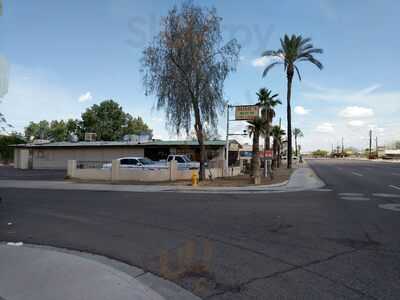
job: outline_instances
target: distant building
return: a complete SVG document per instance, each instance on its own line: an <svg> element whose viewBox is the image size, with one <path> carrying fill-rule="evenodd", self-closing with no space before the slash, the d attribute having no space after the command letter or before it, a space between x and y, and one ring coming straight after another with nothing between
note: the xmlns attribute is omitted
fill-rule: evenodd
<svg viewBox="0 0 400 300"><path fill-rule="evenodd" d="M400 159L400 150L386 150L385 149L384 154L382 158L387 159Z"/></svg>

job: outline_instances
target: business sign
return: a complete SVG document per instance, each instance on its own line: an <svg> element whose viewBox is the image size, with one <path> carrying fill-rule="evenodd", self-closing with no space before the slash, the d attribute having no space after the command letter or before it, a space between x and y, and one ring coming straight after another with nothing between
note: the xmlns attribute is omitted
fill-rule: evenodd
<svg viewBox="0 0 400 300"><path fill-rule="evenodd" d="M236 106L235 109L235 120L253 120L257 117L259 116L259 106L257 105L248 105L246 106Z"/></svg>
<svg viewBox="0 0 400 300"><path fill-rule="evenodd" d="M264 158L268 158L272 159L273 157L273 150L265 150L264 153Z"/></svg>

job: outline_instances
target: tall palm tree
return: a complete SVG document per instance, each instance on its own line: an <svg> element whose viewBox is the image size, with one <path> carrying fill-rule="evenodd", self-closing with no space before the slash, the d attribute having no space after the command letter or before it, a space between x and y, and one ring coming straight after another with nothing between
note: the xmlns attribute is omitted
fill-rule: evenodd
<svg viewBox="0 0 400 300"><path fill-rule="evenodd" d="M266 123L265 134L264 147L265 151L270 149L270 129L273 119L275 116L275 112L274 108L279 104L282 104L278 98L278 94L272 94L272 91L265 88L261 88L257 94L258 98L258 104L261 108L261 116Z"/></svg>
<svg viewBox="0 0 400 300"><path fill-rule="evenodd" d="M273 137L273 152L274 162L276 167L280 167L280 155L282 144L282 136L286 135L285 134L285 131L281 129L281 127L276 125L272 127L271 133Z"/></svg>
<svg viewBox="0 0 400 300"><path fill-rule="evenodd" d="M275 51L265 51L262 55L262 57L271 57L277 59L266 67L263 73L264 78L272 68L283 63L287 78L287 136L288 144L287 167L291 169L292 163L292 139L291 116L291 103L292 83L295 70L300 80L301 80L300 72L296 64L303 61L312 63L320 69L324 69L322 63L315 58L312 54L319 54L323 53L323 49L315 48L311 43L311 38L304 38L300 35L292 35L290 38L286 33L284 38L280 40L281 44L281 48Z"/></svg>
<svg viewBox="0 0 400 300"><path fill-rule="evenodd" d="M264 134L266 125L265 121L260 117L257 117L253 120L247 121L249 125L248 126L249 135L253 138L252 152L253 152L252 156L251 165L251 176L252 178L256 178L260 176L259 172L260 170L259 148L259 141L260 135Z"/></svg>
<svg viewBox="0 0 400 300"><path fill-rule="evenodd" d="M295 138L295 155L298 156L298 148L297 139L304 136L303 132L299 128L295 128L293 133Z"/></svg>

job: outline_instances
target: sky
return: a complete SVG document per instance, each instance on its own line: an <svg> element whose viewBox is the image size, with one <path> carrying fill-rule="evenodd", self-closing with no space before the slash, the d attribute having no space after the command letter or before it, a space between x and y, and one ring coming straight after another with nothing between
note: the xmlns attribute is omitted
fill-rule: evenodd
<svg viewBox="0 0 400 300"><path fill-rule="evenodd" d="M400 9L400 2L392 0L331 0L233 1L193 1L197 5L210 7L214 6L221 17L224 42L236 38L242 46L237 70L225 82L224 97L231 104L253 104L257 102L256 91L265 86L278 94L284 104L277 108L276 123L281 117L282 127L286 128L286 77L281 67L272 70L266 78L262 78L262 71L268 61L259 57L263 50L279 48L279 39L285 34L301 34L312 39L314 46L325 49L318 57L325 67L321 72L314 65L300 64L302 82L295 78L292 98L293 126L302 129L304 136L300 141L305 152L319 148L329 150L344 138L345 147L368 148L370 128L382 146L400 138L400 78L398 74L400 45L397 32L400 25L397 13ZM152 0L71 0L67 1L41 0L30 1L14 0L2 0L4 13L0 17L0 91L5 81L5 70L8 70L8 92L1 98L0 111L20 133L30 121L76 118L87 108L106 99L114 99L132 116L140 116L153 128L155 138L169 139L177 137L167 128L164 113L155 108L156 100L155 96L145 96L140 70L142 51L160 30L160 18L181 1ZM226 117L221 115L219 121L219 133L222 139L226 133ZM240 122L231 122L231 133L241 133L246 125ZM245 142L249 140L238 135L238 140Z"/></svg>

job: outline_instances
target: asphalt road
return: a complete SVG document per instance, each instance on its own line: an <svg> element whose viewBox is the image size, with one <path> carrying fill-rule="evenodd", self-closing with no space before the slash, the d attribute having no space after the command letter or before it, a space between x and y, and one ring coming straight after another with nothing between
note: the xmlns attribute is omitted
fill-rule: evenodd
<svg viewBox="0 0 400 300"><path fill-rule="evenodd" d="M12 166L0 166L0 180L38 180L53 181L64 180L66 175L66 170L34 170L30 169L26 170L16 169Z"/></svg>
<svg viewBox="0 0 400 300"><path fill-rule="evenodd" d="M205 299L400 299L400 211L390 210L400 202L400 185L400 165L347 161L309 161L310 165L327 184L327 189L318 191L272 194L239 194L235 195L163 193L138 193L28 190L7 189L0 192L3 198L0 214L0 240L42 244L86 251L115 258L170 279Z"/></svg>

